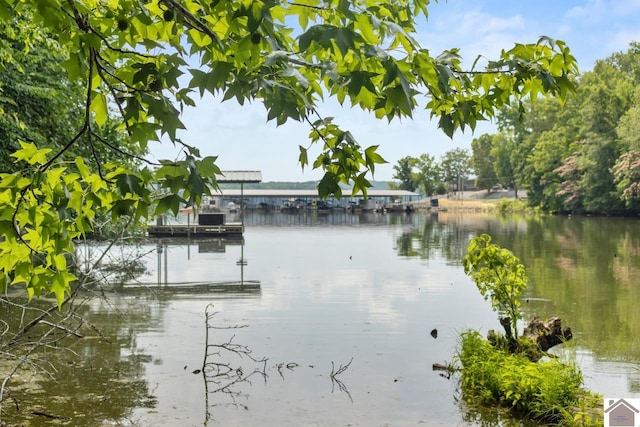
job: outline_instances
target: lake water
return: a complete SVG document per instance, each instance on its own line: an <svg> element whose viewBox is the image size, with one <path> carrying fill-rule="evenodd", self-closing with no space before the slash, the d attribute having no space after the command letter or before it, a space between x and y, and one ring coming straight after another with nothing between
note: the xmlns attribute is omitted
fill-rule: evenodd
<svg viewBox="0 0 640 427"><path fill-rule="evenodd" d="M532 217L502 218L491 215L442 213L434 214L246 214L244 241L183 241L159 240L138 248L120 247L112 249L110 263L134 268L133 277L109 289L83 308L82 314L102 330L105 339L80 340L72 346L77 355L66 354L55 384L45 380L31 390L33 401L60 394L46 405L47 412L70 417L54 421L61 425L220 426L423 426L484 425L477 414L459 401L455 378L443 378L431 365L454 361L459 333L466 329L501 329L496 316L459 264L470 238L481 233L491 233L495 242L512 250L525 265L531 282L525 296L525 318L559 316L575 333L569 348L555 348L556 355L576 359L583 371L587 387L608 397L640 397L640 227L637 219ZM488 425L520 425L503 414L492 414ZM101 245L82 246L80 255L94 257ZM52 421L30 416L32 425L51 425Z"/></svg>

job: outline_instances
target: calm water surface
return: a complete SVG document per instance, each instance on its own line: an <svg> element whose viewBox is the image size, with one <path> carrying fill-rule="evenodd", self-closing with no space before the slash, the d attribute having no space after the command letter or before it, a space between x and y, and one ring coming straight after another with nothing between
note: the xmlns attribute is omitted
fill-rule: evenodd
<svg viewBox="0 0 640 427"><path fill-rule="evenodd" d="M575 338L568 349L555 349L556 354L576 359L584 372L587 388L610 397L640 397L640 283L640 228L637 220L594 218L502 218L480 215L442 213L438 215L342 214L324 215L273 215L247 214L244 241L156 241L135 250L129 247L112 250L112 261L124 266L141 254L135 279L106 292L107 300L97 300L84 313L96 323L108 325L104 334L113 336L110 342L78 343L77 351L93 361L69 367L69 376L76 376L78 393L70 398L89 425L103 425L180 426L442 426L483 424L458 399L455 378L447 379L432 370L432 364L454 361L458 334L465 329L501 329L496 316L459 265L470 238L484 231L521 258L531 279L524 308L525 318L559 316L573 329ZM206 361L228 371L201 370L205 359L207 337L211 345ZM101 399L90 411L80 406L96 395ZM89 256L100 248L82 247L82 255ZM503 414L503 425L518 425ZM484 423L500 425L499 416Z"/></svg>

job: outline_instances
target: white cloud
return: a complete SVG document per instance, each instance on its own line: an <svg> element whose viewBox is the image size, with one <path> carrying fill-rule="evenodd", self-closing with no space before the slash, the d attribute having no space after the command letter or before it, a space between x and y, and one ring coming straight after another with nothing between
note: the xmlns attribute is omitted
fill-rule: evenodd
<svg viewBox="0 0 640 427"><path fill-rule="evenodd" d="M605 41L605 50L612 52L626 51L629 47L630 41L635 41L640 42L640 28L624 28L619 31L615 32L612 36Z"/></svg>

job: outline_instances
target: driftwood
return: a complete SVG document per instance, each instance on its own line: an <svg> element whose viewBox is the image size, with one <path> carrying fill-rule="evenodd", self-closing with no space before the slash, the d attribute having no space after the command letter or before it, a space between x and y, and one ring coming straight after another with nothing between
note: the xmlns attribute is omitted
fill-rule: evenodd
<svg viewBox="0 0 640 427"><path fill-rule="evenodd" d="M561 319L558 317L552 317L543 322L537 316L529 322L528 326L524 328L523 337L527 338L537 343L541 351L545 352L552 347L572 339L572 330L568 327L562 328Z"/></svg>

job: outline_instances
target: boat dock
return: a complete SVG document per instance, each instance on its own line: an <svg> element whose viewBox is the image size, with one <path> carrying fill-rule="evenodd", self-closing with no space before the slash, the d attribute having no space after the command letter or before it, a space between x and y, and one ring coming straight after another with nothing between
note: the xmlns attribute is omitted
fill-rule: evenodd
<svg viewBox="0 0 640 427"><path fill-rule="evenodd" d="M185 225L181 224L167 225L149 225L147 229L148 235L154 237L240 237L243 235L244 227L242 223L228 223L216 225Z"/></svg>
<svg viewBox="0 0 640 427"><path fill-rule="evenodd" d="M147 232L150 237L242 237L244 230L244 224L239 222L227 223L225 220L225 215L221 213L201 213L198 214L198 224L165 224L162 218L158 218L156 225L147 225Z"/></svg>

